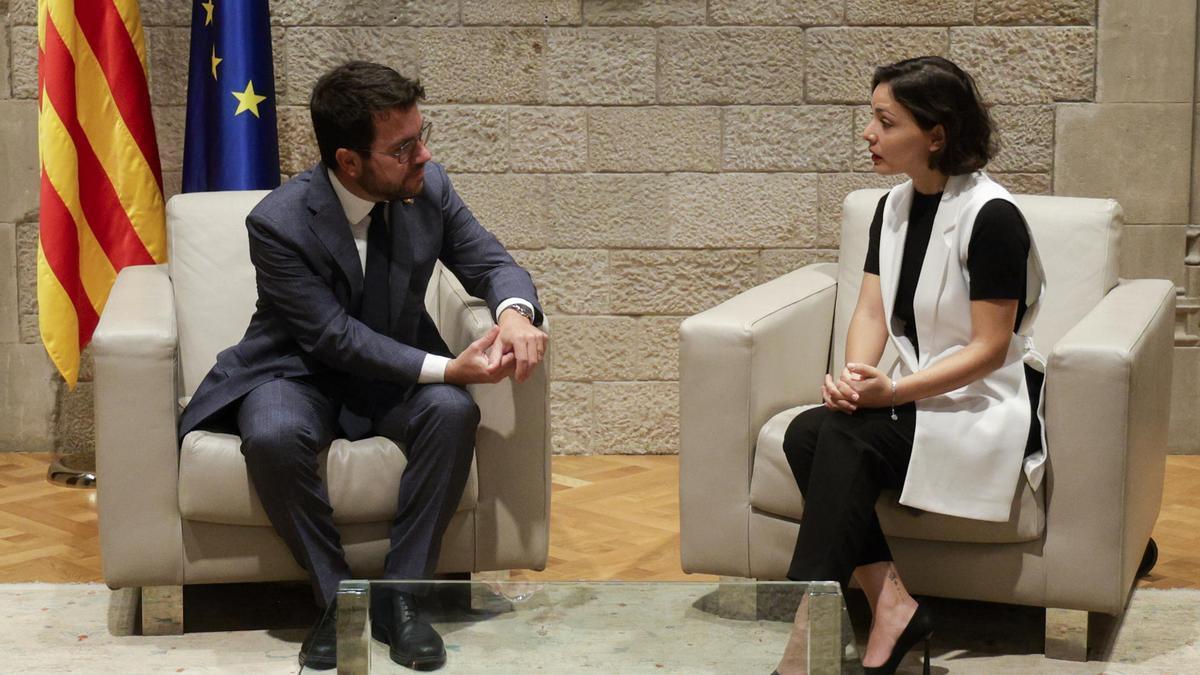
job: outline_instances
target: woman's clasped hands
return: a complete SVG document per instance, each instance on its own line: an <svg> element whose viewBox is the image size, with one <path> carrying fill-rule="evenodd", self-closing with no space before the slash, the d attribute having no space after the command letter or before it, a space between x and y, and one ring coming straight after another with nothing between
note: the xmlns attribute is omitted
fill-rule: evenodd
<svg viewBox="0 0 1200 675"><path fill-rule="evenodd" d="M891 379L882 371L870 365L847 362L836 381L831 374L826 374L822 388L822 396L825 407L849 414L853 413L860 407L874 408L885 407L891 404L893 391Z"/></svg>

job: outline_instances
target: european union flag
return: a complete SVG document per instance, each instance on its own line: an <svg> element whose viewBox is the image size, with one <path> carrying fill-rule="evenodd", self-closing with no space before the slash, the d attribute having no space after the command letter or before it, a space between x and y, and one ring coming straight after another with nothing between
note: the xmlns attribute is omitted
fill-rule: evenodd
<svg viewBox="0 0 1200 675"><path fill-rule="evenodd" d="M192 23L182 192L273 188L280 184L276 110L268 0L194 0Z"/></svg>

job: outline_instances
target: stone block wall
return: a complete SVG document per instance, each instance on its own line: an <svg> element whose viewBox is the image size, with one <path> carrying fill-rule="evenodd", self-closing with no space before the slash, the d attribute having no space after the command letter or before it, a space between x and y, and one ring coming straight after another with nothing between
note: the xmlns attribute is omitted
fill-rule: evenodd
<svg viewBox="0 0 1200 675"><path fill-rule="evenodd" d="M59 436L56 422L61 383L38 339L35 284L36 280L38 180L37 107L31 96L19 97L10 86L14 60L12 52L21 52L22 29L13 26L9 10L0 15L0 177L0 450L52 451ZM82 440L90 446L89 436Z"/></svg>
<svg viewBox="0 0 1200 675"><path fill-rule="evenodd" d="M880 63L922 54L944 54L974 72L1001 128L1002 151L990 168L999 180L1017 192L1117 196L1134 226L1121 264L1127 276L1168 276L1184 287L1184 246L1198 246L1190 232L1195 0L1166 0L1153 14L1127 0L428 0L271 0L282 170L294 175L317 159L305 103L320 73L348 57L379 60L423 81L429 97L423 111L434 124L432 151L475 212L534 274L553 325L555 360L551 405L556 453L674 453L678 444L677 328L680 320L799 265L836 257L841 200L850 189L893 184L873 175L859 133L867 121L870 71ZM0 42L0 131L7 171L0 175L0 364L0 416L22 422L0 432L0 451L89 443L90 385L65 394L37 345L34 273L37 210L35 0L8 0ZM187 0L142 0L156 127L169 192L180 183L190 12ZM1181 365L1200 381L1200 361L1181 355Z"/></svg>

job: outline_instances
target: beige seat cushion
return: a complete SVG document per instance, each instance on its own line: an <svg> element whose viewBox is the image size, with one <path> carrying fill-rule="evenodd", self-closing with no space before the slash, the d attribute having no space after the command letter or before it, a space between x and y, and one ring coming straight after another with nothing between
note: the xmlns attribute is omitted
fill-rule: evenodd
<svg viewBox="0 0 1200 675"><path fill-rule="evenodd" d="M1026 481L1020 480L1018 493L1014 498L1013 517L1007 522L987 522L924 512L902 506L898 503L898 493L885 491L875 507L882 527L887 536L934 541L978 543L1014 543L1039 539L1044 532L1045 514L1042 490L1033 491ZM751 507L759 511L798 521L803 511L803 498L795 482L783 451L783 440L787 427L796 415L812 406L802 406L786 410L772 417L761 430L756 446L751 484Z"/></svg>
<svg viewBox="0 0 1200 675"><path fill-rule="evenodd" d="M179 473L179 508L184 519L222 524L269 527L270 523L257 495L251 486L240 449L241 439L235 435L194 430L184 438L181 449ZM404 453L392 442L380 436L352 442L342 439L334 441L329 450L319 456L322 475L327 485L336 523L342 524L390 521L395 513L398 496L397 487L407 462ZM458 506L458 511L474 509L478 498L477 464L473 461L463 496Z"/></svg>

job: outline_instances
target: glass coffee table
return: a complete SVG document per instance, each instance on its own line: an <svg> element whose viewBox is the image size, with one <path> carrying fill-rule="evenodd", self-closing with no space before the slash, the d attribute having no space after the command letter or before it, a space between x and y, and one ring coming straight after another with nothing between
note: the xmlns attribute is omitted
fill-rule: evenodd
<svg viewBox="0 0 1200 675"><path fill-rule="evenodd" d="M369 609L372 595L385 598L390 591L401 590L420 594L423 618L433 624L445 641L447 658L443 673L771 673L781 659L801 597L808 594L808 664L810 673L862 673L849 619L837 582L577 582L475 581L344 581L338 590L338 674L412 673L391 661L387 647L370 638Z"/></svg>

